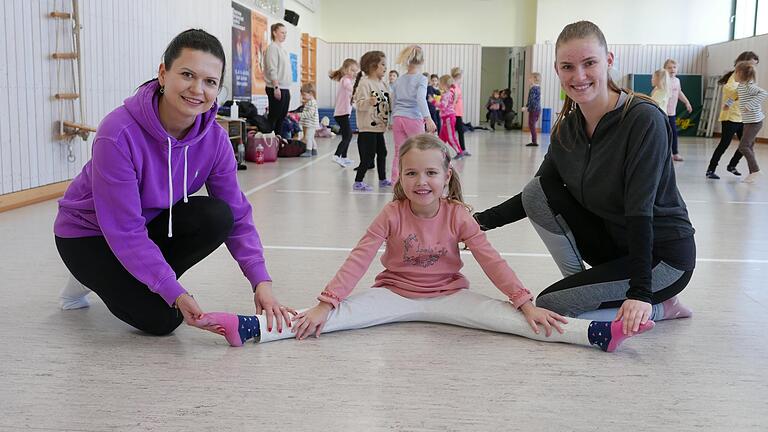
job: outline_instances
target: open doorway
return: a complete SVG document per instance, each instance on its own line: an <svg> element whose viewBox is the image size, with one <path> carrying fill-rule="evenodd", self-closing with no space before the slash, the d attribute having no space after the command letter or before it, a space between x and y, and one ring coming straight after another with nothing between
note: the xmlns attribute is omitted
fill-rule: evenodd
<svg viewBox="0 0 768 432"><path fill-rule="evenodd" d="M525 65L526 47L482 47L481 81L480 101L481 113L481 125L487 126L487 116L486 103L494 90L500 90L509 89L512 102L510 107L505 107L507 113L504 124L506 129L520 129L522 125L522 115L519 110L523 103L523 98L525 90Z"/></svg>

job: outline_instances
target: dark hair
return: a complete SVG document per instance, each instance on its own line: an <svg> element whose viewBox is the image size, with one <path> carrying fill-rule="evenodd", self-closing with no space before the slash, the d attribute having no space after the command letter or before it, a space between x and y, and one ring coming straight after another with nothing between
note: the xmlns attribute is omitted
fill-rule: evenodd
<svg viewBox="0 0 768 432"><path fill-rule="evenodd" d="M439 76L436 74L431 74L430 77L430 79L439 79Z"/></svg>
<svg viewBox="0 0 768 432"><path fill-rule="evenodd" d="M219 85L220 89L223 84L224 75L226 67L226 59L223 47L218 39L214 36L201 29L188 29L177 35L168 45L163 54L163 63L166 69L170 69L174 61L180 56L183 49L189 49L201 51L211 54L221 60L222 64L222 70ZM154 78L142 84L139 88L158 79Z"/></svg>
<svg viewBox="0 0 768 432"><path fill-rule="evenodd" d="M734 63L734 67L739 63L745 61L751 61L753 60L759 63L759 58L757 54L751 51L744 51L735 59ZM725 85L728 81L734 72L734 68L724 75L718 82L718 84Z"/></svg>
<svg viewBox="0 0 768 432"><path fill-rule="evenodd" d="M353 86L351 102L354 103L354 95L360 80L363 74L368 75L378 66L382 59L386 58L385 52L380 51L368 51L361 57L360 64L360 70L357 75Z"/></svg>

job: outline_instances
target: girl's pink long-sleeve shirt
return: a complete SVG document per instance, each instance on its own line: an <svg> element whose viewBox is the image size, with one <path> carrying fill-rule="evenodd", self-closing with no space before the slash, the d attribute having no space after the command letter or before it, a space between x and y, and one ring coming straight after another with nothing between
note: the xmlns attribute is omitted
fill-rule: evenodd
<svg viewBox="0 0 768 432"><path fill-rule="evenodd" d="M458 242L465 243L483 270L497 288L505 294L516 308L533 299L531 292L525 288L514 272L489 242L478 224L463 205L442 199L437 215L430 219L419 218L413 214L408 199L388 203L371 224L365 234L317 299L336 307L349 295L366 272L382 244L386 241L386 248L380 260L385 269L375 277L374 287L385 287L406 298L424 298L448 295L469 287L469 281L460 273L463 263L460 257Z"/></svg>
<svg viewBox="0 0 768 432"><path fill-rule="evenodd" d="M454 105L455 105L455 96L456 98L455 88L452 86L448 91L444 92L437 104L437 107L440 113L441 118L457 115Z"/></svg>

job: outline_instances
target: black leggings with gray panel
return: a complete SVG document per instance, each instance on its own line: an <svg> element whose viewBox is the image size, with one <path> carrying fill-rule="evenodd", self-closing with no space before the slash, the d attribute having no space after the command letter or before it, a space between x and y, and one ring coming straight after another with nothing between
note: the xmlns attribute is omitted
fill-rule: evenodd
<svg viewBox="0 0 768 432"><path fill-rule="evenodd" d="M536 305L567 316L575 317L583 313L599 309L616 308L625 300L629 287L631 263L627 251L617 246L610 236L602 219L581 206L562 183L536 177L523 189L522 204L531 223L544 242L564 277L540 293L536 300ZM656 305L680 293L690 281L695 263L695 244L692 236L654 246L654 255L652 261L652 304Z"/></svg>

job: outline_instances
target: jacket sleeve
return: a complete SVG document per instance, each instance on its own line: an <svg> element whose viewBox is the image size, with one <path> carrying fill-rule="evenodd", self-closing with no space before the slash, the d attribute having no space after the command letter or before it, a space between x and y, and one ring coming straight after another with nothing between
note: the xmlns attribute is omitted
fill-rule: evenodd
<svg viewBox="0 0 768 432"><path fill-rule="evenodd" d="M523 304L533 299L533 295L524 286L515 273L490 243L478 224L469 214L469 212L459 211L457 215L458 232L460 241L465 243L485 273L498 289L507 296L516 309Z"/></svg>
<svg viewBox="0 0 768 432"><path fill-rule="evenodd" d="M205 184L210 196L222 200L228 204L232 212L234 220L233 228L225 243L232 256L238 263L239 267L254 289L259 282L271 280L266 268L263 246L252 219L252 208L245 195L241 190L237 180L237 164L229 142L223 129L219 125L217 131L220 136L214 167Z"/></svg>
<svg viewBox="0 0 768 432"><path fill-rule="evenodd" d="M374 220L356 246L350 253L345 261L317 299L330 304L335 308L350 294L369 268L379 249L390 233L390 206L386 206Z"/></svg>
<svg viewBox="0 0 768 432"><path fill-rule="evenodd" d="M651 303L652 296L651 285L654 204L664 168L666 164L671 164L670 154L671 130L662 115L655 110L638 107L644 111L632 118L633 124L628 126L635 130L629 135L637 138L628 146L624 166L624 207L627 223L630 266L630 287L627 293L627 298ZM645 112L652 113L647 116Z"/></svg>
<svg viewBox="0 0 768 432"><path fill-rule="evenodd" d="M177 279L175 273L163 256L157 245L149 238L146 226L147 222L143 216L139 188L138 173L124 146L114 140L105 138L98 138L94 141L92 162L93 170L92 189L96 216L105 239L116 257L129 273L155 293L159 294L169 306L174 304L178 296L186 292Z"/></svg>

